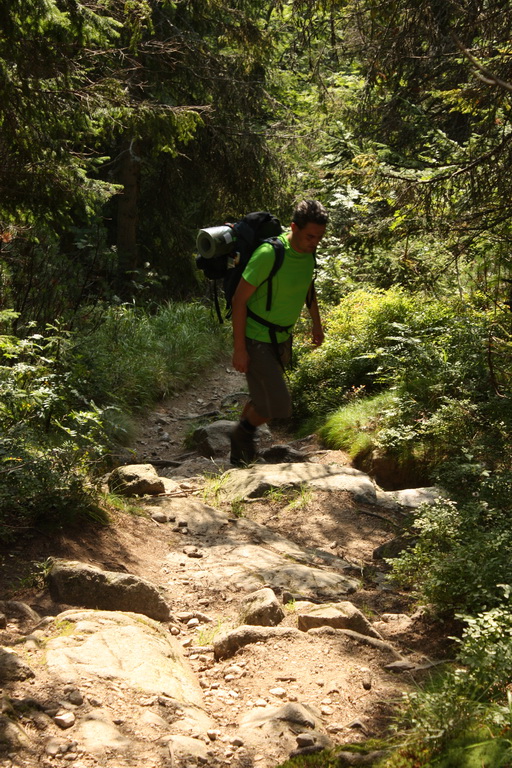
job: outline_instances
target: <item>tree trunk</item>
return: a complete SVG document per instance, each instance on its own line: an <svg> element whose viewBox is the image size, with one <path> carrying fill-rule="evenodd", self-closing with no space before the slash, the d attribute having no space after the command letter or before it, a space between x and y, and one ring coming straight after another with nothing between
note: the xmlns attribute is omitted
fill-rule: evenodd
<svg viewBox="0 0 512 768"><path fill-rule="evenodd" d="M117 226L117 245L119 261L120 280L126 280L127 273L139 267L137 235L138 223L138 208L140 177L139 141L132 139L124 142L120 156L118 170L118 181L123 187L123 191L118 197Z"/></svg>

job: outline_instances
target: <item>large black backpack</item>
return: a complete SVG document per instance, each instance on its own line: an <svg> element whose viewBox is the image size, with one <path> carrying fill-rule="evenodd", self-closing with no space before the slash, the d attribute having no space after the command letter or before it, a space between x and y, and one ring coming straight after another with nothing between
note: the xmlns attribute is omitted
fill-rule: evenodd
<svg viewBox="0 0 512 768"><path fill-rule="evenodd" d="M243 272L255 250L264 242L272 243L275 253L274 264L266 280L267 286L267 310L271 309L272 297L272 279L283 263L285 246L277 236L283 232L279 219L270 212L251 212L238 221L217 227L200 230L197 237L197 246L200 254L196 259L196 266L203 271L206 277L213 281L215 304L219 321L223 322L218 300L217 285L221 279L226 305L226 318L231 316L232 299ZM248 314L268 328L272 339L276 330L289 330L268 322L248 310Z"/></svg>

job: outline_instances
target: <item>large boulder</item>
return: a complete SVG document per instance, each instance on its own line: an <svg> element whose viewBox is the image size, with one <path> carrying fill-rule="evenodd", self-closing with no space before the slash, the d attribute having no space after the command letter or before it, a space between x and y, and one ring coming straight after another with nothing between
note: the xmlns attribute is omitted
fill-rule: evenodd
<svg viewBox="0 0 512 768"><path fill-rule="evenodd" d="M134 575L111 571L104 571L98 567L76 561L68 561L55 559L47 575L47 581L51 597L56 602L71 605L113 611L127 611L144 615L159 621L169 621L171 616L169 607L155 585Z"/></svg>
<svg viewBox="0 0 512 768"><path fill-rule="evenodd" d="M298 628L305 631L318 627L325 626L342 629L351 629L361 634L381 638L380 634L374 629L364 614L351 603L346 600L338 603L319 605L314 605L307 602L303 603L297 602L298 622Z"/></svg>
<svg viewBox="0 0 512 768"><path fill-rule="evenodd" d="M243 624L249 625L272 626L279 625L284 618L285 614L277 599L273 590L267 587L256 591L244 597L241 606L242 618Z"/></svg>
<svg viewBox="0 0 512 768"><path fill-rule="evenodd" d="M208 458L224 456L230 449L230 434L236 425L236 422L227 420L221 420L196 428L192 437L196 450L203 456Z"/></svg>
<svg viewBox="0 0 512 768"><path fill-rule="evenodd" d="M110 475L108 482L109 490L116 493L126 496L158 495L165 492L165 485L164 481L157 473L154 466L150 464L136 464L117 467Z"/></svg>
<svg viewBox="0 0 512 768"><path fill-rule="evenodd" d="M377 500L376 489L368 475L350 467L333 464L328 465L303 462L293 462L268 465L256 464L246 469L231 470L226 473L220 492L226 500L257 498L264 496L270 489L299 488L304 485L323 491L348 491L357 502L375 504Z"/></svg>
<svg viewBox="0 0 512 768"><path fill-rule="evenodd" d="M79 689L94 680L96 694L106 696L109 690L116 689L119 685L138 694L154 694L165 697L172 709L179 708L182 712L182 726L187 720L195 730L206 730L212 724L203 707L203 695L197 679L184 656L181 646L169 632L151 619L142 620L136 614L72 609L59 614L45 628L46 638L44 663L56 684L72 684Z"/></svg>

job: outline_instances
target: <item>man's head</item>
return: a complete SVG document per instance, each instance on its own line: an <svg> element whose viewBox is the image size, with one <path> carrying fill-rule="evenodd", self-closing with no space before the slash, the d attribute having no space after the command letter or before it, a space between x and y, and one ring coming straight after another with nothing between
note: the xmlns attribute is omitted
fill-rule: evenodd
<svg viewBox="0 0 512 768"><path fill-rule="evenodd" d="M312 253L318 245L324 235L328 219L328 213L320 202L313 200L303 200L297 206L294 212L291 225L290 243L293 249L300 253Z"/></svg>
<svg viewBox="0 0 512 768"><path fill-rule="evenodd" d="M328 219L328 214L325 208L319 201L313 200L302 200L296 207L291 221L296 224L301 230L307 223L313 223L321 225L327 225Z"/></svg>

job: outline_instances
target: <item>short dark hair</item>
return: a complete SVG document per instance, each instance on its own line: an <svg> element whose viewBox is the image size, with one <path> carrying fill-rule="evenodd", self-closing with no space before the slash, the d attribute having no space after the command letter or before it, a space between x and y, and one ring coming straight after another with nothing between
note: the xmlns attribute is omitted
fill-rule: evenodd
<svg viewBox="0 0 512 768"><path fill-rule="evenodd" d="M325 208L319 201L313 200L302 200L296 207L293 215L292 220L300 229L304 228L308 223L313 223L321 225L326 225L328 221L328 214Z"/></svg>

